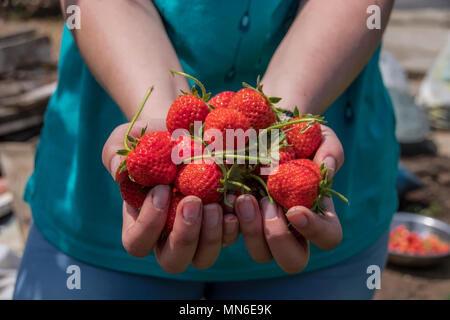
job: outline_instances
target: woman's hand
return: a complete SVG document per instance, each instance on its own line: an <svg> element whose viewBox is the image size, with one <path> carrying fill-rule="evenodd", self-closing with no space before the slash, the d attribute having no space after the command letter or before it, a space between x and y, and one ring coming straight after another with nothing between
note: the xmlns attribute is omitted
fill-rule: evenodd
<svg viewBox="0 0 450 320"><path fill-rule="evenodd" d="M122 240L125 250L132 255L138 257L144 257L148 255L155 249L156 257L162 269L169 273L178 273L183 272L191 262L195 267L203 269L211 267L218 257L222 247L231 245L237 240L239 229L238 220L234 214L229 212L224 212L219 204L213 204L203 205L199 198L191 196L185 198L178 204L175 222L171 233L165 241L159 240L166 221L168 209L170 204L170 195L171 191L169 186L160 185L153 188L148 194L140 211L135 210L124 202L123 207L123 217ZM103 163L115 180L118 167L124 159L115 152L123 147L123 139L129 124L124 124L116 128L111 134L104 146L102 157ZM138 137L141 129L147 125L152 128L152 122L137 121L131 132L131 136ZM153 124L159 128L164 125Z"/></svg>
<svg viewBox="0 0 450 320"><path fill-rule="evenodd" d="M298 273L306 267L309 259L309 240L323 250L330 250L336 247L342 239L342 229L331 198L323 198L323 204L325 208L324 215L316 214L307 208L299 206L290 208L285 215L277 204L271 204L267 198L263 199L259 205L255 198L249 195L242 195L235 201L235 209L240 222L240 227L248 252L255 261L264 263L274 259L286 273ZM335 133L328 127L322 125L323 142L315 154L314 162L320 166L323 162L328 169L329 175L331 179L344 162L343 148ZM300 240L296 238L288 228L288 222L301 234Z"/></svg>

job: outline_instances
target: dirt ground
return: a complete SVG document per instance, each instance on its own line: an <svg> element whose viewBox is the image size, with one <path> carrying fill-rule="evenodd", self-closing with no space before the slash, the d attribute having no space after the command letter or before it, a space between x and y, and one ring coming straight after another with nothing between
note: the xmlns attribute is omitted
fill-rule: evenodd
<svg viewBox="0 0 450 320"><path fill-rule="evenodd" d="M450 132L442 131L434 131L431 136L438 149L438 155L419 155L411 157L402 157L401 161L408 169L419 177L424 184L424 188L408 193L401 201L399 210L420 213L450 223ZM383 275L381 289L376 295L376 299L450 299L450 257L443 263L431 268L407 268L388 265Z"/></svg>

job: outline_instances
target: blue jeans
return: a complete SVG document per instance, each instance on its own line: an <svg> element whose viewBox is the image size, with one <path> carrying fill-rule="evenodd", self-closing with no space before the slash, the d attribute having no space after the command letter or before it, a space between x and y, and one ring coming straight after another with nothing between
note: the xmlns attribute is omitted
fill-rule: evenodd
<svg viewBox="0 0 450 320"><path fill-rule="evenodd" d="M367 285L367 279L372 275L367 273L368 266L373 265L379 266L381 271L384 268L387 256L387 247L389 235L388 230L370 247L342 263L325 269L283 277L248 281L226 282L202 282L173 280L114 271L87 264L69 257L50 244L41 234L37 228L33 225L30 230L24 254L17 278L14 299L199 299L203 297L210 300L233 299L372 299L375 289L369 289ZM78 266L77 270L67 269L72 265ZM77 281L73 276L79 276Z"/></svg>

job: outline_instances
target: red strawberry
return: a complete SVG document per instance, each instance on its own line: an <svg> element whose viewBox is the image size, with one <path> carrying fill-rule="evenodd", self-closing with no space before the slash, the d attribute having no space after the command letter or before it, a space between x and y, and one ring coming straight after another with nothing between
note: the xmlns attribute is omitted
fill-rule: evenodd
<svg viewBox="0 0 450 320"><path fill-rule="evenodd" d="M131 178L135 182L145 186L154 186L160 184L169 184L173 182L176 176L177 168L176 164L172 161L171 157L173 144L170 134L166 131L155 131L144 135L139 139L134 149L130 151L127 157L126 162L127 169Z"/></svg>
<svg viewBox="0 0 450 320"><path fill-rule="evenodd" d="M307 159L298 159L280 165L275 173L269 175L267 185L270 194L273 198L276 201L286 209L296 206L303 206L309 208L311 208L319 194L319 184L322 179L321 169L314 163Z"/></svg>
<svg viewBox="0 0 450 320"><path fill-rule="evenodd" d="M162 235L162 237L168 237L173 228L174 222L176 217L177 207L178 205L184 197L185 196L179 193L175 192L172 194L170 206L168 212L165 226Z"/></svg>
<svg viewBox="0 0 450 320"><path fill-rule="evenodd" d="M268 127L276 121L276 114L272 108L270 103L265 96L253 89L248 88L244 88L239 90L229 103L228 108L235 109L243 113L247 118L249 120L250 126L257 130L263 129Z"/></svg>
<svg viewBox="0 0 450 320"><path fill-rule="evenodd" d="M281 164L291 161L296 159L296 155L295 150L291 147L286 147L284 148L280 148L279 151L279 159L278 163Z"/></svg>
<svg viewBox="0 0 450 320"><path fill-rule="evenodd" d="M128 178L128 171L124 171L119 174L120 178L119 187L121 195L123 199L127 204L136 209L141 208L148 192L149 188L136 183L132 181Z"/></svg>
<svg viewBox="0 0 450 320"><path fill-rule="evenodd" d="M344 196L331 189L332 181L327 180L327 172L323 165L319 167L309 159L296 159L280 165L274 173L269 175L267 185L268 190L273 199L275 200L287 210L295 206L303 206L311 209L316 212L323 213L323 208L320 199L323 197L330 197L332 193L337 196L342 200L347 203L349 202Z"/></svg>
<svg viewBox="0 0 450 320"><path fill-rule="evenodd" d="M124 162L122 162L120 166L117 168L115 176L115 181L118 183L125 182L123 181L129 180L128 172L126 169L122 170L122 167L127 164L125 160Z"/></svg>
<svg viewBox="0 0 450 320"><path fill-rule="evenodd" d="M205 101L193 95L189 94L185 94L175 99L170 108L167 115L166 120L166 124L167 130L171 133L177 129L183 129L190 130L191 125L193 125L195 121L199 121L203 122L208 114L209 113L209 109Z"/></svg>
<svg viewBox="0 0 450 320"><path fill-rule="evenodd" d="M192 87L191 94L182 91L183 95L178 97L172 104L168 112L166 119L166 126L169 132L172 133L177 129L185 129L191 131L191 127L195 121L203 122L210 111L206 102L210 98L210 93L206 93L206 90L203 84L197 79L185 73L170 69L171 74L177 74L192 80L200 87L202 95L200 96L195 86Z"/></svg>
<svg viewBox="0 0 450 320"><path fill-rule="evenodd" d="M222 108L218 108L220 109L215 109L209 113L205 120L204 135L204 139L208 144L213 142L215 138L211 129L215 129L219 130L222 134L223 138L223 150L227 149L226 148L226 130L229 129L237 130L238 129L242 129L244 134L250 127L248 119L240 112L234 109ZM238 137L235 137L234 142L235 149L239 140ZM248 137L245 137L245 143L248 139Z"/></svg>
<svg viewBox="0 0 450 320"><path fill-rule="evenodd" d="M224 91L214 96L213 98L208 101L208 104L212 105L215 108L227 108L231 100L235 95L236 93L232 91Z"/></svg>
<svg viewBox="0 0 450 320"><path fill-rule="evenodd" d="M174 161L182 161L186 159L191 158L195 156L201 156L203 153L203 146L201 142L193 139L188 136L180 136L175 143L173 151L178 159L173 158Z"/></svg>
<svg viewBox="0 0 450 320"><path fill-rule="evenodd" d="M184 196L193 195L198 197L206 204L218 202L222 194L217 190L223 187L221 180L222 178L222 173L219 167L216 163L207 163L203 162L201 163L191 163L183 166L178 173L175 182L175 186Z"/></svg>
<svg viewBox="0 0 450 320"><path fill-rule="evenodd" d="M300 123L294 124L286 127L286 137L288 144L292 145L295 151L297 158L307 158L313 154L319 147L322 140L322 136L320 124L317 121L312 124L308 122L302 122ZM300 118L296 118L291 121L302 119ZM307 130L307 126L310 126Z"/></svg>
<svg viewBox="0 0 450 320"><path fill-rule="evenodd" d="M279 157L278 161L273 163L273 166L280 165L282 164L296 159L296 157L295 150L291 147L286 147L284 148L280 148L278 152L279 152ZM265 180L267 180L268 174L262 175L261 172L261 168L268 168L268 166L264 166L260 165L262 166L258 169L258 174Z"/></svg>

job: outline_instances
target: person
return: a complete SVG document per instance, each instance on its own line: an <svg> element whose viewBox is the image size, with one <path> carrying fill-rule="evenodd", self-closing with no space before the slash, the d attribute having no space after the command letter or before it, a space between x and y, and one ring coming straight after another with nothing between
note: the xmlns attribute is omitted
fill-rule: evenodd
<svg viewBox="0 0 450 320"><path fill-rule="evenodd" d="M388 226L397 206L395 184L398 156L393 109L378 68L381 37L393 5L389 0L296 1L292 0L198 1L155 0L101 1L62 1L63 10L74 4L80 7L81 29L64 29L60 53L58 86L49 104L36 156L35 170L27 185L25 197L32 209L33 221L16 284L15 299L256 299L370 299L374 292L367 283L369 265L383 268L387 256ZM148 125L147 131L165 130L165 114L181 88L188 91L190 83L184 78L171 76L169 69L181 70L201 80L213 94L226 90L239 90L243 81L253 84L260 74L266 95L283 97L280 105L287 108L299 107L301 113L324 114L329 126L322 126L324 139L314 158L315 163L324 163L334 180L334 189L348 197L350 206L324 198L325 216L317 215L303 207L290 208L285 217L277 206L265 199L259 204L253 196L229 197L234 203L234 212L225 211L217 204L203 205L198 198L189 195L179 205L174 228L165 245L157 242L165 220L169 198L169 186L157 186L152 189L139 213L123 203L114 176L122 158L115 153L121 146L126 129L148 87L154 85L154 91L136 126ZM381 28L372 30L367 27L367 7L378 4ZM287 229L288 221L307 241L297 241Z"/></svg>

